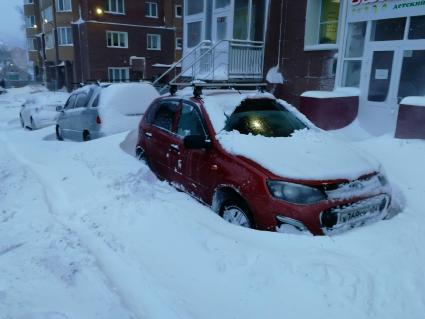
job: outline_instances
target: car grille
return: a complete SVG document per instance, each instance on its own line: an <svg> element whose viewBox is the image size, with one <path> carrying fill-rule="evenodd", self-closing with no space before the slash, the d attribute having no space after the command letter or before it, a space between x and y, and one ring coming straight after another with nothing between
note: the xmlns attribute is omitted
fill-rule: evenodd
<svg viewBox="0 0 425 319"><path fill-rule="evenodd" d="M360 178L356 180L344 183L336 184L332 184L324 185L324 190L328 198L332 200L341 199L345 199L364 196L368 194L371 194L382 188L382 187L377 174L364 177Z"/></svg>
<svg viewBox="0 0 425 319"><path fill-rule="evenodd" d="M389 203L389 196L385 195L380 195L345 205L337 206L329 209L321 213L320 219L323 232L326 234L333 234L345 231L349 229L365 225L384 218L387 212L387 208Z"/></svg>

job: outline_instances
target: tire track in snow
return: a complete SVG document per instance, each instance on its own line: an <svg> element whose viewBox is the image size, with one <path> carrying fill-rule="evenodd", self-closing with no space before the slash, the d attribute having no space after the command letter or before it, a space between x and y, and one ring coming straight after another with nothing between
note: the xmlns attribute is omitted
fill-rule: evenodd
<svg viewBox="0 0 425 319"><path fill-rule="evenodd" d="M104 244L99 241L98 237L92 234L86 226L82 227L78 222L72 219L78 214L63 190L57 187L58 186L42 173L47 172L46 168L39 164L34 163L19 154L20 153L1 136L0 140L12 156L23 166L33 172L36 178L42 187L44 200L48 208L50 214L56 222L66 229L68 229L78 237L84 245L88 253L93 256L97 267L102 274L105 281L105 284L112 294L116 295L121 305L136 319L149 318L164 318L171 319L180 317L173 309L169 309L160 302L158 296L154 297L155 292L151 290L149 294L144 294L145 300L138 300L128 301L138 294L133 294L126 292L125 284L119 280L114 276L115 269L125 269L125 265L122 265L118 257L111 258ZM126 280L126 284L135 284L130 278ZM143 305L158 305L156 306L143 308ZM152 288L149 284L147 288ZM142 279L149 281L145 278Z"/></svg>

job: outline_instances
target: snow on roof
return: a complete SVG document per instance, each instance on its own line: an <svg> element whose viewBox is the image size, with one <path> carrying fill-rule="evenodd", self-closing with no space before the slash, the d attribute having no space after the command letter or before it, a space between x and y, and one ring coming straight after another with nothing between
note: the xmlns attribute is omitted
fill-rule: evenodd
<svg viewBox="0 0 425 319"><path fill-rule="evenodd" d="M408 96L410 97L406 97L399 103L405 105L420 106L424 106L425 108L425 96Z"/></svg>
<svg viewBox="0 0 425 319"><path fill-rule="evenodd" d="M66 101L68 98L70 94L66 92L56 92L49 91L45 92L37 92L29 95L27 98L25 103L28 105L29 104L40 105L40 106L45 105L63 105Z"/></svg>
<svg viewBox="0 0 425 319"><path fill-rule="evenodd" d="M98 107L102 120L102 131L108 134L130 130L137 128L140 119L148 107L159 95L156 89L149 83L116 83L102 89Z"/></svg>
<svg viewBox="0 0 425 319"><path fill-rule="evenodd" d="M344 97L359 96L361 91L357 88L347 87L339 87L341 88L337 88L333 91L309 91L305 92L301 95L302 97L321 98L333 98Z"/></svg>

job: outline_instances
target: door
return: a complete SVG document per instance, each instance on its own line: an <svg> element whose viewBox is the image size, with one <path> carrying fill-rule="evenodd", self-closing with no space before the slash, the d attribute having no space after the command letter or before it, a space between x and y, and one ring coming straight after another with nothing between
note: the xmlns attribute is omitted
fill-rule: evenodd
<svg viewBox="0 0 425 319"><path fill-rule="evenodd" d="M425 96L425 41L410 41L402 43L375 43L369 45L370 49L365 61L365 66L362 74L362 78L359 116L372 134L381 134L387 132L393 132L395 128L398 114L398 107L403 98L409 96Z"/></svg>
<svg viewBox="0 0 425 319"><path fill-rule="evenodd" d="M58 118L57 124L60 128L62 133L63 138L70 138L71 134L70 127L70 122L69 115L71 114L75 104L75 102L77 98L77 94L72 94L67 101L64 106Z"/></svg>
<svg viewBox="0 0 425 319"><path fill-rule="evenodd" d="M146 149L150 166L155 173L162 178L169 180L171 180L171 173L169 167L169 159L175 133L175 121L180 102L177 100L162 100L159 104L155 113L150 130L146 130L144 133L146 138Z"/></svg>
<svg viewBox="0 0 425 319"><path fill-rule="evenodd" d="M221 40L228 40L232 38L231 33L232 35L232 13L233 11L231 5L231 0L214 0L214 4L212 24L213 25L212 38L215 43Z"/></svg>

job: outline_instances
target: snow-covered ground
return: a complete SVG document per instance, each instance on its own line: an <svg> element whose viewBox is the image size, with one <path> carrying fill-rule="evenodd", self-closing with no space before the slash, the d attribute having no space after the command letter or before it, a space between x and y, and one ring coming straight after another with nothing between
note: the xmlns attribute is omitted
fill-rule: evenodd
<svg viewBox="0 0 425 319"><path fill-rule="evenodd" d="M356 126L334 133L352 144L368 151L382 162L389 178L401 188L408 204L403 213L388 221L383 221L333 237L314 237L254 231L227 224L210 210L155 177L148 168L130 155L134 142L134 134L123 133L84 143L56 142L52 126L35 132L20 129L18 118L20 102L31 89L25 88L0 96L0 319L60 319L251 318L425 318L425 206L422 201L425 197L423 160L425 156L425 142L396 140L389 136L369 137Z"/></svg>

